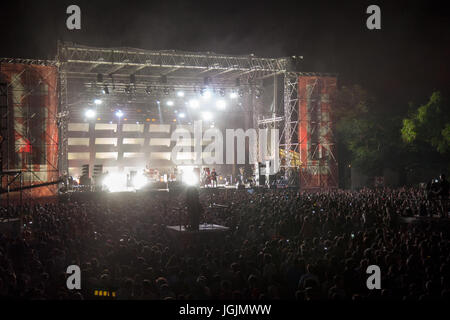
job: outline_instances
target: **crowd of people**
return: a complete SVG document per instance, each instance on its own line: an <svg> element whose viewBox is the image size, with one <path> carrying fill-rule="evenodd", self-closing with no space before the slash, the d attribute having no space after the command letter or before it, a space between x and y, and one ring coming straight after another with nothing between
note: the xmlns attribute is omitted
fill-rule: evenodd
<svg viewBox="0 0 450 320"><path fill-rule="evenodd" d="M327 300L409 300L448 299L450 295L450 264L448 228L447 218L423 219L418 222L404 221L404 217L431 216L442 210L442 201L429 200L425 190L401 188L352 191L334 190L308 193L290 189L230 190L200 189L200 201L204 210L201 221L226 226L230 231L215 236L181 238L169 232L166 227L187 223L186 199L183 192L109 195L100 198L80 199L25 206L22 231L18 236L0 234L0 299L94 299L94 290L113 290L117 299L154 300L299 300L304 301ZM66 268L71 265L81 266L82 290L68 290ZM368 265L378 265L381 271L381 290L369 290L365 282L369 276L366 272ZM12 216L21 210L3 207L0 215ZM213 203L222 205L220 210L214 208Z"/></svg>

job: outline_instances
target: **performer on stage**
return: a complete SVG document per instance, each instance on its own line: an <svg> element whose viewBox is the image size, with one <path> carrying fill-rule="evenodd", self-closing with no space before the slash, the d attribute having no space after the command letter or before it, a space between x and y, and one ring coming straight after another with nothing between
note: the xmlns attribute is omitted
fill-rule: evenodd
<svg viewBox="0 0 450 320"><path fill-rule="evenodd" d="M211 173L211 177L212 187L216 187L217 189L217 174L215 169L214 167Z"/></svg>
<svg viewBox="0 0 450 320"><path fill-rule="evenodd" d="M208 168L204 168L203 171L203 179L202 177L204 187L209 187L211 183L211 176L210 169Z"/></svg>
<svg viewBox="0 0 450 320"><path fill-rule="evenodd" d="M179 181L178 173L178 169L176 165L173 170L172 182L173 181Z"/></svg>

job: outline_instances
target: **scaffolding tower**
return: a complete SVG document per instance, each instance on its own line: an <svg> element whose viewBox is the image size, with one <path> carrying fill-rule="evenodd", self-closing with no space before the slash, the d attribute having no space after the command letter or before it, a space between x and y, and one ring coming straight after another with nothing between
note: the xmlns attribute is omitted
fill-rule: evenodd
<svg viewBox="0 0 450 320"><path fill-rule="evenodd" d="M21 203L30 203L35 197L34 186L48 183L49 181L56 180L59 174L58 164L53 160L57 159L57 135L52 135L52 131L49 127L56 121L56 116L48 105L50 101L49 92L57 93L57 88L53 86L51 78L57 79L55 63L51 61L16 59L0 59L0 75L9 80L2 79L4 83L0 86L1 92L0 104L2 145L1 151L2 185L2 193L6 193L7 200L9 203L10 192L16 192L12 199ZM56 187L46 186L49 195L56 195ZM47 156L53 153L54 157Z"/></svg>

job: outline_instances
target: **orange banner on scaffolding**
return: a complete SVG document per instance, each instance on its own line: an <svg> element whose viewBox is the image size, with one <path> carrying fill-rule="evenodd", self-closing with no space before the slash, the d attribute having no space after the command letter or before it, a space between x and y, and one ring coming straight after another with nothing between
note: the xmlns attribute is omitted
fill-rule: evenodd
<svg viewBox="0 0 450 320"><path fill-rule="evenodd" d="M335 153L336 148L333 134L332 111L333 98L337 88L337 78L333 77L313 76L301 76L298 81L299 121L298 134L300 159L301 187L306 189L317 188L338 188L338 172L337 159Z"/></svg>
<svg viewBox="0 0 450 320"><path fill-rule="evenodd" d="M8 142L3 144L3 170L19 170L23 172L22 185L26 186L40 184L57 180L59 175L58 168L58 128L57 124L58 96L58 71L56 67L52 66L29 65L25 64L0 64L0 82L7 83L8 99ZM47 187L27 190L22 193L22 199L53 196L57 194L57 186ZM16 188L20 186L17 178L9 188ZM5 177L1 186L5 187L8 182L9 177Z"/></svg>

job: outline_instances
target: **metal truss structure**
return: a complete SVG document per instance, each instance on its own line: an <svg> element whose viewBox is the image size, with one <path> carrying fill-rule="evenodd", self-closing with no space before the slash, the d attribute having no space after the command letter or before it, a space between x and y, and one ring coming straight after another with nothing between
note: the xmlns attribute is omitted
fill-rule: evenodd
<svg viewBox="0 0 450 320"><path fill-rule="evenodd" d="M333 102L333 96L337 88L337 81L336 77L323 77L312 76L299 78L299 92L298 96L299 104L299 135L298 133L299 144L300 172L301 186L309 189L338 188L338 163L335 153L335 140L333 132L332 112Z"/></svg>
<svg viewBox="0 0 450 320"><path fill-rule="evenodd" d="M304 158L299 135L299 127L302 121L310 121L310 119L302 119L299 113L299 102L306 97L299 97L299 78L303 76L337 76L335 75L299 72L293 68L292 58L260 58L253 55L237 56L217 54L208 52L200 53L173 51L158 51L127 48L99 48L59 42L56 59L52 61L16 59L0 59L0 63L24 63L58 67L59 75L59 110L56 116L59 128L59 171L61 175L68 172L68 127L70 120L81 118L81 110L108 90L108 100L118 105L131 102L138 108L149 105L149 96L160 96L167 90L173 91L181 89L187 92L198 92L207 87L217 90L235 90L249 98L243 99L241 110L245 115L247 128L278 128L280 133L279 142L281 150L281 165L285 170L287 177L291 177L293 172L302 166L300 159ZM263 86L263 81L269 77L284 77L284 84L279 93L283 98L283 108L267 117L258 92ZM254 153L259 154L256 146L252 146ZM306 156L311 159L312 154Z"/></svg>
<svg viewBox="0 0 450 320"><path fill-rule="evenodd" d="M68 172L68 144L67 125L70 118L81 118L78 111L100 96L102 91L108 90L108 102L122 104L131 103L139 109L144 109L151 103L149 97L163 96L162 92L180 90L193 93L198 92L206 87L217 91L234 90L243 97L241 109L236 112L242 112L245 119L246 129L256 127L259 113L262 109L258 96L263 80L269 77L286 72L290 62L289 58L276 59L272 58L260 58L253 55L241 56L231 56L212 53L200 53L169 51L156 51L126 48L99 48L76 45L68 43L58 43L58 53L56 59L60 74L60 110L58 117L60 128L60 172ZM252 146L253 152L257 153L256 146Z"/></svg>
<svg viewBox="0 0 450 320"><path fill-rule="evenodd" d="M282 132L279 139L281 167L285 171L285 176L290 185L299 185L303 188L308 189L319 187L337 186L337 172L332 168L337 167L337 160L334 153L333 129L329 106L324 107L327 103L331 103L328 96L325 101L318 85L320 77L336 77L336 75L311 73L293 72L286 71L284 75L284 91L283 114L273 114L270 118L259 117L258 126L264 128L277 128ZM299 80L302 78L315 78L316 80L313 85L309 86L305 92L300 93L299 89L300 85ZM322 176L328 176L327 181L320 181ZM304 112L300 112L301 104L305 104ZM299 129L304 130L302 134Z"/></svg>
<svg viewBox="0 0 450 320"><path fill-rule="evenodd" d="M281 136L284 137L284 143L280 143L280 147L286 151L286 157L284 161L285 168L290 168L298 166L298 164L294 163L292 153L299 153L298 134L299 115L298 106L298 83L299 75L295 73L286 73L284 81L284 125L283 132Z"/></svg>
<svg viewBox="0 0 450 320"><path fill-rule="evenodd" d="M6 167L4 167L4 158L9 159L8 153L9 149L8 150L9 136L9 123L8 118L9 120L8 103L8 88L7 83L0 83L0 169L3 173L3 170L8 169L8 160L6 163Z"/></svg>
<svg viewBox="0 0 450 320"><path fill-rule="evenodd" d="M24 59L0 59L2 66L0 74L6 77L11 77L10 81L1 86L2 105L1 110L1 145L1 159L2 193L7 193L8 202L10 190L18 190L21 205L24 201L32 200L34 196L33 186L38 184L47 183L51 177L58 175L59 171L57 162L52 160L57 157L48 157L49 154L55 154L57 147L57 136L52 136L48 128L53 122L56 116L47 104L50 100L46 101L42 99L50 99L47 92L57 92L56 86L52 86L52 79L56 79L55 61L51 61ZM54 189L48 188L49 194L54 194Z"/></svg>

